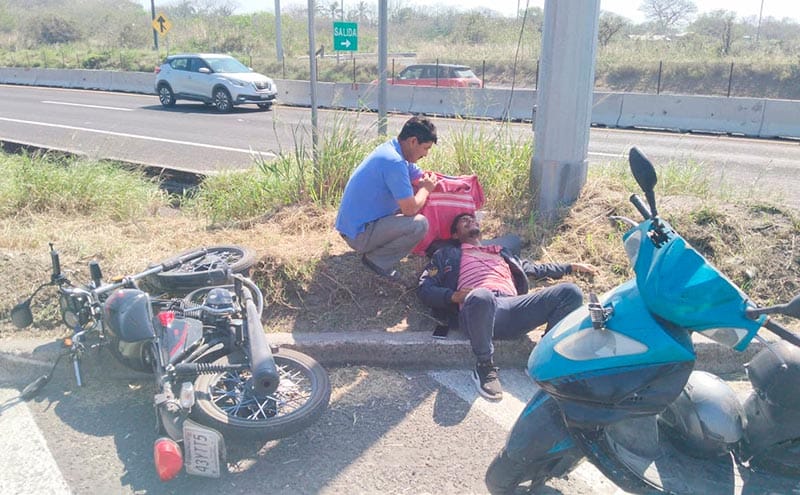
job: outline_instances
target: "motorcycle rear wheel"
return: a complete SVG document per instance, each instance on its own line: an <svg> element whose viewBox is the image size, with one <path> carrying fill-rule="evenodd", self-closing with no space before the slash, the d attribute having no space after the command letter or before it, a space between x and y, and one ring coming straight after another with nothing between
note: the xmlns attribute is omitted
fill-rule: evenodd
<svg viewBox="0 0 800 495"><path fill-rule="evenodd" d="M331 392L330 380L324 368L310 356L290 349L278 349L274 354L274 359L280 375L280 384L276 392L266 397L256 397L247 385L251 370L200 375L194 383L197 402L190 415L195 421L215 428L227 438L271 440L289 436L307 427L315 421L327 408ZM220 357L212 364L223 365L242 362L245 358L242 353Z"/></svg>
<svg viewBox="0 0 800 495"><path fill-rule="evenodd" d="M227 276L220 276L212 271L228 266L233 273L249 275L250 269L255 263L256 259L255 252L251 249L243 246L233 245L217 245L206 248L209 254L170 270L163 271L146 278L146 283L153 286L157 290L172 293L184 293L196 289L208 286L227 284L231 283ZM165 263L170 260L194 251L193 248L157 264Z"/></svg>

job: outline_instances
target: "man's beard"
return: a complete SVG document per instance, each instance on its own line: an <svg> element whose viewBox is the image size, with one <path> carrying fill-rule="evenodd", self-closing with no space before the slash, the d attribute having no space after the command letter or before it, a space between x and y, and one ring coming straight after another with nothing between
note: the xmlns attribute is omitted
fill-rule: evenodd
<svg viewBox="0 0 800 495"><path fill-rule="evenodd" d="M468 230L468 234L470 238L479 238L481 233L480 228L478 227L473 227Z"/></svg>

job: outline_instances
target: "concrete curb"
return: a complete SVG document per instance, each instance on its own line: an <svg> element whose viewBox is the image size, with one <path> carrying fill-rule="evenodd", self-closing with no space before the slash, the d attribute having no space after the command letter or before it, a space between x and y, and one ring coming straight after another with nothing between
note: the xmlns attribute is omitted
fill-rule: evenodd
<svg viewBox="0 0 800 495"><path fill-rule="evenodd" d="M267 336L268 342L307 353L325 366L364 365L394 368L470 368L475 360L469 342L462 332L453 332L444 340L433 339L428 332L410 331L391 333L380 331L360 331L356 332L291 333L272 333ZM45 365L53 362L62 348L54 338L33 337L12 337L0 340L0 361L11 362L17 365ZM698 356L696 368L718 374L738 373L743 371L742 365L750 360L764 345L754 341L746 352L740 353L724 347L699 335L695 335L695 348ZM539 338L539 332L534 331L529 336L513 341L495 341L495 362L500 367L525 369L529 355Z"/></svg>

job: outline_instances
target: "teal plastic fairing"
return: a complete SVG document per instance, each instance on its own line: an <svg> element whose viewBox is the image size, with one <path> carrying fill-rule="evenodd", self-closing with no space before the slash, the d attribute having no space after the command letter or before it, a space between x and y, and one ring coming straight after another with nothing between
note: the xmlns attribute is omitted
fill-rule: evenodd
<svg viewBox="0 0 800 495"><path fill-rule="evenodd" d="M557 380L562 377L613 375L621 370L655 366L659 364L692 361L696 358L693 347L687 332L669 333L656 321L644 305L635 281L631 280L615 288L599 297L601 305L615 309L613 315L606 323L607 329L643 344L643 351L633 354L616 354L607 348L599 349L595 358L578 360L568 358L557 350L563 342L578 339L593 339L595 334L608 334L607 330L594 330L585 305L572 312L551 329L534 348L527 363L529 373L536 382Z"/></svg>
<svg viewBox="0 0 800 495"><path fill-rule="evenodd" d="M744 293L722 273L709 263L664 221L659 219L668 235L668 241L657 248L646 235L653 227L653 220L645 221L624 235L626 239L637 230L644 234L636 260L635 270L638 289L648 309L656 315L678 326L695 331L701 331L713 328L737 328L746 330L746 335L731 347L739 351L744 350L767 317L754 320L745 317L745 309L753 305Z"/></svg>

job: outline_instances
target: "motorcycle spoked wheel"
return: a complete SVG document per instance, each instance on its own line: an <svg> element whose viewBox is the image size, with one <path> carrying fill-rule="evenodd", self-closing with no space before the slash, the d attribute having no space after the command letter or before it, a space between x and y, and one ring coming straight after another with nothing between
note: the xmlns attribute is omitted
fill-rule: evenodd
<svg viewBox="0 0 800 495"><path fill-rule="evenodd" d="M212 276L209 272L227 266L234 273L248 275L256 260L255 252L251 249L243 246L233 245L219 245L206 248L208 252L205 256L191 261L171 270L163 271L146 278L146 283L152 285L158 290L174 293L179 292L186 292L207 286L231 283L228 277ZM189 253L195 250L188 250L164 261L159 264Z"/></svg>
<svg viewBox="0 0 800 495"><path fill-rule="evenodd" d="M278 349L273 355L280 377L280 383L276 392L266 397L256 397L248 385L250 374L249 369L236 372L229 372L200 375L195 381L196 403L190 414L194 420L218 430L227 438L271 440L289 436L311 425L327 408L331 392L330 380L324 368L312 358L302 353L288 349ZM212 364L223 365L243 362L245 357L242 353L236 353L216 359Z"/></svg>

